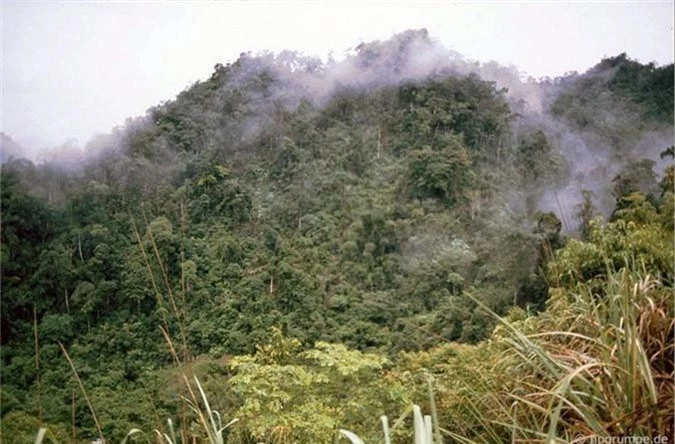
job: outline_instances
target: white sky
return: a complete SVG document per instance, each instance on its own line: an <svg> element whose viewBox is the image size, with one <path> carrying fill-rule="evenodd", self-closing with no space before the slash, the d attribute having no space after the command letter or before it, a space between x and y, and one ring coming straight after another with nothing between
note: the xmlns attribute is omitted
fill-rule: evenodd
<svg viewBox="0 0 675 444"><path fill-rule="evenodd" d="M199 2L195 1L115 2L19 2L2 0L1 130L19 142L55 145L73 137L83 145L94 132L108 132L127 117L142 115L147 108L170 99L195 81L207 79L216 63L232 62L244 51L291 49L325 58L331 50L338 60L345 51L364 41L382 40L407 29L427 28L432 38L470 59L518 66L520 70L535 77L560 75L571 70L584 71L604 57L625 53L642 62L656 61L659 65L673 63L673 1L611 2L514 2L510 1L362 2Z"/></svg>

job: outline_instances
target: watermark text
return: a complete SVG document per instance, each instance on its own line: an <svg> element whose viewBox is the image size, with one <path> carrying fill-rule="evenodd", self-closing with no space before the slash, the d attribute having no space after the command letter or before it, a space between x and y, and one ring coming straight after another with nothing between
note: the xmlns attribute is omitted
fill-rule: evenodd
<svg viewBox="0 0 675 444"><path fill-rule="evenodd" d="M591 444L670 444L669 440L667 436L657 436L653 437L645 436L614 436L610 437L592 437L587 441Z"/></svg>

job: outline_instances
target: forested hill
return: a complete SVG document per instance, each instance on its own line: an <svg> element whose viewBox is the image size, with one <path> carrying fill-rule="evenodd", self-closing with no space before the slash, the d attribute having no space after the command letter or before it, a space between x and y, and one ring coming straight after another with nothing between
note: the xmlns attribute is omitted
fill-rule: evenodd
<svg viewBox="0 0 675 444"><path fill-rule="evenodd" d="M291 52L256 55L243 53L235 63L216 65L210 79L193 84L173 99L89 142L81 159L38 163L11 157L2 166L2 426L19 434L42 422L67 437L72 429L80 441L98 435L63 350L67 350L90 393L105 436L119 441L133 427L156 425L177 413L177 378L169 369L173 362L161 330L172 339L178 359L226 379L237 373L227 362L234 356L260 353L270 341L318 354L327 343L344 348L330 353L364 353L353 362L380 368L387 359L453 342L476 343L490 337L497 322L486 308L504 316L515 304L531 314L545 308L551 279L546 264L571 238L590 240L596 215L615 222L635 201L658 212L672 186L672 169L664 175L673 133L673 66L642 65L623 55L603 60L586 73L538 81L520 79L511 69L471 63L437 45L423 30L402 33L387 41L360 44L344 61L323 62ZM240 402L235 382L216 386L234 413ZM672 272L656 259L654 266L672 286ZM251 436L264 436L265 424L248 426Z"/></svg>

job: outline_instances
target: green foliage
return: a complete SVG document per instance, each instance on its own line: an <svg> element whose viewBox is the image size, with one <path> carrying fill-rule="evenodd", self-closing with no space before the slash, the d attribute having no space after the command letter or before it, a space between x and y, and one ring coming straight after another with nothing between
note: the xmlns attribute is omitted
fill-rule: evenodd
<svg viewBox="0 0 675 444"><path fill-rule="evenodd" d="M675 258L673 249L665 246L672 244L672 229L669 225L673 211L665 204L657 209L641 194L636 193L626 196L625 207L617 212L618 219L602 227L597 220L591 226L590 243L572 240L566 248L556 252L555 258L548 266L552 282L571 288L578 282L586 282L591 284L598 279L601 286L609 272L629 266L636 266L667 283L672 283L674 277L672 268Z"/></svg>
<svg viewBox="0 0 675 444"><path fill-rule="evenodd" d="M613 194L617 200L617 206L620 210L622 206L622 198L634 192L639 192L649 196L649 194L656 195L658 188L657 177L653 170L655 162L648 159L642 159L644 160L632 162L625 166L613 180Z"/></svg>
<svg viewBox="0 0 675 444"><path fill-rule="evenodd" d="M607 298L635 318L625 303L626 286L648 282L639 310L673 283L673 224L672 167L658 184L650 159L626 163L613 183L617 205L609 224L601 226L588 194L580 209L583 241L565 238L559 215L537 211L546 187L561 185L566 171L557 134L547 125L512 114L505 92L473 75L463 76L440 70L424 79L338 87L331 96L311 97L308 78L328 71L320 62L289 53L242 56L167 102L90 143L87 150L95 155L75 174L17 159L2 165L1 310L2 433L33 440L40 427L84 441L98 434L88 404L76 384L86 387L107 440L137 442L146 438L169 442L185 439L237 442L332 442L343 427L371 442L381 438L376 416L404 417L409 402L427 399L428 375L433 375L438 411L434 422L453 437L495 442L545 437L550 429L566 437L572 416L555 402L586 387L590 381L575 342L561 334L554 340L526 336L568 327L566 313L587 310L605 317L579 318L597 330L577 332L606 340L604 347L588 346L597 360L619 358L601 354L624 333L610 325L619 314L603 304ZM604 62L587 75L550 85L554 115L608 145L618 157L633 149L643 130L668 124L667 67L644 66L621 57ZM386 42L360 45L352 62L372 73L385 66L403 69L402 51L413 51L417 37L429 44L426 32L412 32ZM614 419L633 413L613 390L597 416ZM670 335L654 312L654 332L643 333L646 343ZM510 312L515 328L494 325L515 304L524 309ZM561 341L579 366L574 368L555 353ZM392 427L394 443L412 436L404 427ZM64 360L59 343L71 354L79 381ZM643 378L636 391L663 396ZM626 352L620 357L646 371L645 364ZM619 279L616 273L626 267L638 276ZM639 349L629 338L620 343L629 351ZM231 431L223 418L241 418ZM517 397L524 411L509 408ZM583 414L599 422L590 406ZM625 385L627 372L613 375ZM623 408L607 413L612 401ZM672 308L659 299L664 314Z"/></svg>
<svg viewBox="0 0 675 444"><path fill-rule="evenodd" d="M637 142L641 129L652 128L656 125L673 125L673 64L657 67L652 63L644 65L629 59L624 53L614 57L606 58L585 74L569 80L563 79L571 84L554 98L551 108L553 114L577 127L594 131L597 135L610 141L616 146L626 146Z"/></svg>
<svg viewBox="0 0 675 444"><path fill-rule="evenodd" d="M657 243L637 241L635 231L663 230L658 218L636 221L634 209L621 215L628 218L596 228L590 242L571 241L557 253L551 269L552 279L560 287L552 287L546 311L531 317L518 308L502 319L489 340L474 346L451 344L420 353L402 355L397 363L401 371L423 371L434 375L436 396L442 432L459 442L497 442L539 440L567 442L595 437L635 435L650 437L672 435L673 318L672 284L654 279L654 276L673 276L672 248L665 254L672 258L666 262L646 262L650 254L628 253L631 247L651 248L651 254L657 254ZM604 257L605 272L584 281L567 277L578 275L581 266ZM609 261L620 252L624 254L623 260ZM476 299L484 310L490 309Z"/></svg>
<svg viewBox="0 0 675 444"><path fill-rule="evenodd" d="M68 441L68 435L64 427L49 425L45 427L42 433L43 438L39 439L40 435L41 426L45 426L39 419L23 412L19 410L15 410L0 419L0 439L3 443L12 444L21 444L35 442L47 442L60 443Z"/></svg>
<svg viewBox="0 0 675 444"><path fill-rule="evenodd" d="M560 179L562 167L564 163L547 138L543 131L538 130L524 138L517 149L516 158L524 183L528 186L540 187L546 184L556 183Z"/></svg>
<svg viewBox="0 0 675 444"><path fill-rule="evenodd" d="M209 218L224 218L232 223L240 223L249 220L251 208L251 199L239 184L237 180L231 177L229 170L224 165L212 165L209 169L200 175L191 185L187 193L189 200L188 208L193 222L199 222Z"/></svg>
<svg viewBox="0 0 675 444"><path fill-rule="evenodd" d="M409 160L409 174L413 196L419 198L435 198L449 205L464 201L466 190L471 186L470 159L467 151L457 139L451 139L451 145L439 151L435 151L428 147L410 151L407 156Z"/></svg>
<svg viewBox="0 0 675 444"><path fill-rule="evenodd" d="M608 85L610 90L627 96L644 106L648 115L667 121L673 121L673 65L657 67L652 63L643 65L636 61L630 60L625 53L616 57L603 60L595 69L611 68L616 70Z"/></svg>
<svg viewBox="0 0 675 444"><path fill-rule="evenodd" d="M393 412L406 402L403 387L386 374L387 360L382 356L349 350L342 345L317 342L314 347L305 351L298 350L300 343L296 340L283 338L279 330L275 330L272 343L260 347L254 356L237 357L230 364L234 374L229 383L242 400L242 404L236 413L242 424L255 439L271 442L330 442L335 436L337 426L371 429L373 412Z"/></svg>

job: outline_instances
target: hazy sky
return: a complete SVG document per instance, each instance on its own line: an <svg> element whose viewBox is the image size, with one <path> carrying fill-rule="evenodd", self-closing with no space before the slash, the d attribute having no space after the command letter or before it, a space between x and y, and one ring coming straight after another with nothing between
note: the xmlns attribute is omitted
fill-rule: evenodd
<svg viewBox="0 0 675 444"><path fill-rule="evenodd" d="M75 137L83 145L94 132L108 132L127 117L142 115L151 106L170 99L193 82L208 78L215 64L232 62L244 51L291 49L325 58L331 51L336 59L363 41L382 40L407 29L427 28L432 38L470 59L514 65L531 76L556 76L572 70L584 71L604 57L624 52L642 62L673 63L673 1L611 2L508 2L504 1L380 2L199 2L195 1L111 2L17 2L1 0L2 4L1 130L19 141L54 145Z"/></svg>

